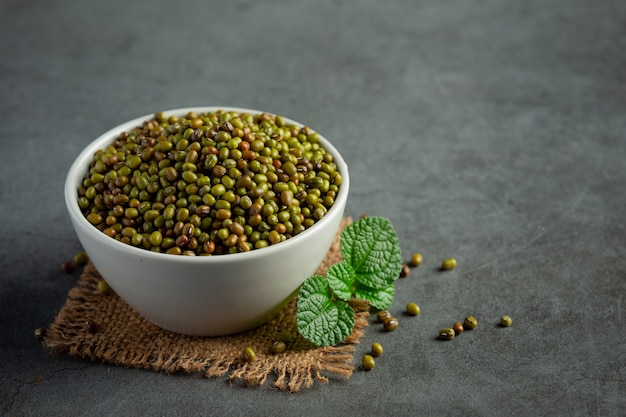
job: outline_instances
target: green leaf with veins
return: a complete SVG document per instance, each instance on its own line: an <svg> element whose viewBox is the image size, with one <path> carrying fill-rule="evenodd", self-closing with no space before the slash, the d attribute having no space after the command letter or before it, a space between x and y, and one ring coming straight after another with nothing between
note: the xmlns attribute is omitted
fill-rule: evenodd
<svg viewBox="0 0 626 417"><path fill-rule="evenodd" d="M306 280L299 291L296 318L298 330L302 336L318 346L331 346L342 342L352 333L354 326L354 311L347 301L354 297L358 299L365 300L378 309L386 309L392 304L395 292L393 284L400 274L402 262L398 237L389 220L381 217L367 217L360 219L346 227L340 237L340 247L343 261L332 265L327 270L326 277L319 275L313 275Z"/></svg>
<svg viewBox="0 0 626 417"><path fill-rule="evenodd" d="M402 266L401 252L397 235L393 227L387 218L373 216L359 219L346 227L341 235L340 245L343 261L353 267L356 281L368 287L379 290L384 290L391 285L399 276Z"/></svg>
<svg viewBox="0 0 626 417"><path fill-rule="evenodd" d="M386 309L392 304L394 297L395 291L393 285L386 288L387 289L379 290L361 285L356 287L355 296L356 298L368 301L372 306L380 310Z"/></svg>
<svg viewBox="0 0 626 417"><path fill-rule="evenodd" d="M351 334L354 327L354 311L350 305L340 300L336 300L326 278L320 275L315 275L308 278L300 289L297 310L296 320L299 333L306 339L319 346L331 346L342 342Z"/></svg>
<svg viewBox="0 0 626 417"><path fill-rule="evenodd" d="M352 267L348 264L344 262L338 262L338 263L331 265L326 272L326 278L332 290L336 296L342 300L347 301L352 297L354 291L355 279L355 273Z"/></svg>

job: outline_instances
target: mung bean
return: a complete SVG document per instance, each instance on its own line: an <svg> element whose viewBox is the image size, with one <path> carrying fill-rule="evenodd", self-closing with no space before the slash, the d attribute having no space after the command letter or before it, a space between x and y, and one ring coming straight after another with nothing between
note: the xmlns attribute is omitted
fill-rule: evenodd
<svg viewBox="0 0 626 417"><path fill-rule="evenodd" d="M371 352L372 356L377 357L381 356L383 353L383 348L381 344L377 342L376 342L372 344L371 348Z"/></svg>
<svg viewBox="0 0 626 417"><path fill-rule="evenodd" d="M466 317L465 318L463 322L463 326L465 329L472 330L476 328L478 324L476 319L472 316L471 315Z"/></svg>
<svg viewBox="0 0 626 417"><path fill-rule="evenodd" d="M243 352L243 357L246 362L251 362L255 360L256 360L256 353L252 347L246 347Z"/></svg>
<svg viewBox="0 0 626 417"><path fill-rule="evenodd" d="M377 321L381 323L384 323L386 320L391 318L392 317L390 312L387 310L382 310L377 313Z"/></svg>
<svg viewBox="0 0 626 417"><path fill-rule="evenodd" d="M167 117L160 113L131 131L119 134L105 149L96 152L78 192L77 202L87 220L110 237L138 247L161 253L206 255L242 252L279 243L302 232L324 217L335 201L341 184L341 176L333 157L318 144L319 136L309 128L289 123L281 117L268 114L245 114L229 110ZM193 231L188 227L183 233L189 240L180 237L183 229L173 228L179 222L194 225ZM221 231L232 227L233 223L240 224L245 232L238 225L230 234Z"/></svg>
<svg viewBox="0 0 626 417"><path fill-rule="evenodd" d="M411 315L414 316L415 316L419 315L421 311L419 306L415 303L413 302L411 302L406 305L406 312Z"/></svg>
<svg viewBox="0 0 626 417"><path fill-rule="evenodd" d="M284 353L286 350L286 344L284 341L278 340L273 343L270 350L273 354L277 354Z"/></svg>
<svg viewBox="0 0 626 417"><path fill-rule="evenodd" d="M408 265L406 264L402 264L401 270L399 276L401 278L405 278L409 276L410 274L410 269Z"/></svg>
<svg viewBox="0 0 626 417"><path fill-rule="evenodd" d="M398 327L399 323L398 319L392 317L384 321L383 326L384 330L388 332L396 330Z"/></svg>
<svg viewBox="0 0 626 417"><path fill-rule="evenodd" d="M454 339L455 335L455 331L451 328L444 328L439 331L439 338L445 340L450 340Z"/></svg>
<svg viewBox="0 0 626 417"><path fill-rule="evenodd" d="M418 266L422 263L423 259L423 256L419 253L414 253L411 258L410 263L410 265L414 267Z"/></svg>
<svg viewBox="0 0 626 417"><path fill-rule="evenodd" d="M46 334L46 329L40 327L35 329L34 334L35 338L40 341L44 339Z"/></svg>
<svg viewBox="0 0 626 417"><path fill-rule="evenodd" d="M365 371L369 371L375 368L375 361L372 355L367 354L363 356L362 361L362 366Z"/></svg>
<svg viewBox="0 0 626 417"><path fill-rule="evenodd" d="M442 261L442 266L441 266L443 270L450 270L456 268L457 265L457 261L453 258L448 258Z"/></svg>

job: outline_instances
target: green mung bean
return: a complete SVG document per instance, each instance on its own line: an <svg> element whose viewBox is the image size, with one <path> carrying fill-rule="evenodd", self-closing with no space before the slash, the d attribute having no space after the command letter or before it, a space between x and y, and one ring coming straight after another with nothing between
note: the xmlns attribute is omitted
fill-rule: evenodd
<svg viewBox="0 0 626 417"><path fill-rule="evenodd" d="M245 361L247 362L251 362L255 360L257 355L252 347L246 347L244 350L242 355Z"/></svg>
<svg viewBox="0 0 626 417"><path fill-rule="evenodd" d="M276 340L278 341L273 342L270 349L273 354L278 354L283 353L285 352L287 347L285 342L280 340Z"/></svg>
<svg viewBox="0 0 626 417"><path fill-rule="evenodd" d="M421 310L419 306L415 303L413 302L409 302L406 306L405 310L409 315L416 316L420 314Z"/></svg>
<svg viewBox="0 0 626 417"><path fill-rule="evenodd" d="M457 267L457 261L453 258L447 258L442 261L442 265L441 266L442 270L451 270Z"/></svg>
<svg viewBox="0 0 626 417"><path fill-rule="evenodd" d="M415 267L420 265L421 264L423 260L423 256L419 253L414 253L411 258L410 262L410 266L411 266Z"/></svg>
<svg viewBox="0 0 626 417"><path fill-rule="evenodd" d="M74 257L73 261L75 265L82 266L86 264L89 258L88 257L87 253L84 251L79 251Z"/></svg>
<svg viewBox="0 0 626 417"><path fill-rule="evenodd" d="M365 371L369 371L375 368L375 361L372 355L365 354L362 358L362 366Z"/></svg>
<svg viewBox="0 0 626 417"><path fill-rule="evenodd" d="M465 317L463 322L463 326L465 329L472 330L476 328L478 324L477 320L472 316L471 315L466 317Z"/></svg>
<svg viewBox="0 0 626 417"><path fill-rule="evenodd" d="M309 128L292 125L283 118L265 113L249 114L229 110L167 117L160 113L128 132L121 133L104 149L96 152L78 191L78 204L88 221L109 236L122 242L157 252L190 255L234 253L257 249L282 242L312 226L325 215L335 202L341 182L341 176L332 156L318 144L319 136ZM174 227L181 222L185 227Z"/></svg>
<svg viewBox="0 0 626 417"><path fill-rule="evenodd" d="M371 352L372 356L378 357L382 355L383 353L383 348L381 344L377 342L376 342L371 345Z"/></svg>
<svg viewBox="0 0 626 417"><path fill-rule="evenodd" d="M455 336L455 332L453 328L444 328L439 330L439 338L445 340L450 340L454 339Z"/></svg>

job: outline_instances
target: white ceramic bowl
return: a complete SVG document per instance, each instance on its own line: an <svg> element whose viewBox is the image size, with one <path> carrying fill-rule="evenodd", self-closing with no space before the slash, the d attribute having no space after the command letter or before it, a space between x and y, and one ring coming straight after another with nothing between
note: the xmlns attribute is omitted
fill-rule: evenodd
<svg viewBox="0 0 626 417"><path fill-rule="evenodd" d="M65 186L65 201L75 232L94 265L114 291L145 318L160 327L178 333L200 336L215 336L231 334L253 328L271 319L294 295L306 278L315 272L330 246L342 218L349 190L349 178L346 164L337 150L320 134L320 143L334 158L342 177L342 182L334 204L324 217L307 230L279 244L242 253L198 257L180 256L157 253L127 245L110 238L90 224L82 214L77 202L77 192L95 152L106 147L123 131L128 131L153 116L147 115L122 124L108 131L89 144L74 161L67 175ZM222 110L252 113L261 113L256 110L226 107L198 107L165 111L165 115L186 115L190 110L198 113ZM284 119L290 123L303 126L292 120Z"/></svg>

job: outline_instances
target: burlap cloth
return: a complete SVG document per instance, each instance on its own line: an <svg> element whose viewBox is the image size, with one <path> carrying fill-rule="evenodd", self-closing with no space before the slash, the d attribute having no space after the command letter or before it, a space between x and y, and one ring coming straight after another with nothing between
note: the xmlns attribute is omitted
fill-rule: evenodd
<svg viewBox="0 0 626 417"><path fill-rule="evenodd" d="M44 345L56 352L64 352L71 355L111 364L170 373L179 372L200 373L207 377L225 377L232 381L238 381L246 385L259 386L271 380L276 388L294 392L313 385L315 381L328 382L331 375L349 379L354 369L353 360L354 344L358 342L368 322L368 304L355 305L356 317L355 329L350 337L341 345L321 348L312 345L298 335L295 318L296 312L296 298L289 302L277 316L268 323L250 331L230 336L206 338L181 335L164 330L148 322L112 291L103 294L98 291L98 283L102 278L92 264L87 263L75 287L70 290L65 303L46 333ZM345 217L326 256L316 273L324 274L330 265L340 260L339 237L341 231L352 220ZM287 351L281 354L271 354L270 346L282 331L293 335L293 340L289 342ZM250 363L243 360L242 353L246 346L253 347L258 358Z"/></svg>

